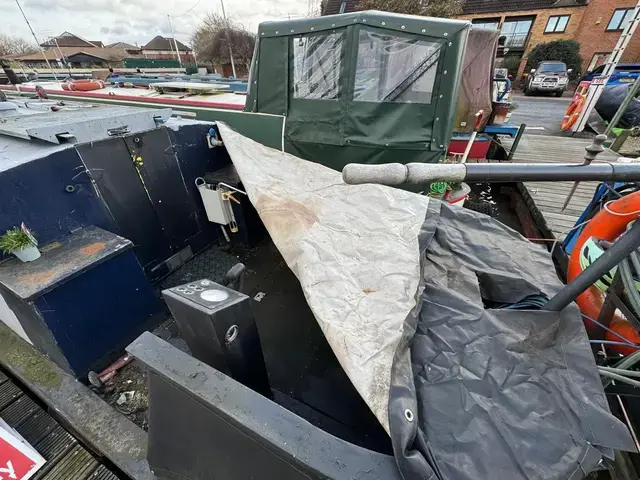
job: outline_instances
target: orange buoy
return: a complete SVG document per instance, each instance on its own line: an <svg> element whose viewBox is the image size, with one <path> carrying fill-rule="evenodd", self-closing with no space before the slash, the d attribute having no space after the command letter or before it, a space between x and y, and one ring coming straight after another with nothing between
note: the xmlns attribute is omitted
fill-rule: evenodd
<svg viewBox="0 0 640 480"><path fill-rule="evenodd" d="M614 332L632 342L640 345L640 333L635 325L626 320L615 319L610 323L609 328ZM625 355L629 355L639 350L631 346L616 345L612 345L611 349L618 353ZM607 331L604 338L609 341L621 342L621 338L611 332Z"/></svg>
<svg viewBox="0 0 640 480"><path fill-rule="evenodd" d="M582 272L580 257L586 242L593 237L611 242L625 232L628 223L636 219L640 210L640 191L628 195L607 204L606 208L597 213L584 228L576 241L568 265L567 279L569 283ZM593 285L579 296L576 301L582 313L593 319L597 319L602 308L605 296L602 291ZM630 341L640 343L640 336L635 326L618 314L614 314L614 318L611 324L622 335ZM633 348L614 345L611 349L620 353L629 353ZM598 328L591 322L584 320L588 332L594 332ZM609 332L606 338L615 341L621 340Z"/></svg>
<svg viewBox="0 0 640 480"><path fill-rule="evenodd" d="M75 80L63 82L62 85L63 90L72 91L90 91L100 89L105 87L105 83L100 80L88 79L78 79L80 80Z"/></svg>
<svg viewBox="0 0 640 480"><path fill-rule="evenodd" d="M576 122L581 114L585 99L583 96L579 96L579 97L573 100L561 122L561 127L562 131L566 131L570 129Z"/></svg>

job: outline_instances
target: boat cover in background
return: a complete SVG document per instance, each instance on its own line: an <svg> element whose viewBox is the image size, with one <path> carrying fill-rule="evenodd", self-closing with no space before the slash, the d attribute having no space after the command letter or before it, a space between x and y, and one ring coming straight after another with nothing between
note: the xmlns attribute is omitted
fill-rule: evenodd
<svg viewBox="0 0 640 480"><path fill-rule="evenodd" d="M634 447L626 426L610 414L579 312L574 306L561 312L494 310L487 306L515 302L531 294L544 293L551 296L561 288L547 251L489 217L405 191L377 185L345 185L337 171L261 145L218 123L221 136L246 190L280 252L301 283L308 302L327 339L350 379L391 437L398 465L405 479L467 480L471 478L573 480L584 477L604 458L612 458L611 448L630 450Z"/></svg>
<svg viewBox="0 0 640 480"><path fill-rule="evenodd" d="M613 118L624 101L631 87L631 83L605 87L596 105L596 110L603 120L610 122ZM640 125L640 100L633 98L622 117L616 126L620 128L631 128Z"/></svg>
<svg viewBox="0 0 640 480"><path fill-rule="evenodd" d="M483 125L487 124L492 108L492 97L494 66L494 60L500 34L498 30L483 28L471 27L466 49L463 59L461 75L461 83L453 125L453 132L470 133L474 130L475 114L482 109L485 113Z"/></svg>

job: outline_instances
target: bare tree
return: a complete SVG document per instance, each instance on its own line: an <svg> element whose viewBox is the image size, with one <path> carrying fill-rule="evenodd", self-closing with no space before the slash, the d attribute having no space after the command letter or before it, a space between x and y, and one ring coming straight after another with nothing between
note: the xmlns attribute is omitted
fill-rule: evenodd
<svg viewBox="0 0 640 480"><path fill-rule="evenodd" d="M192 44L197 56L201 60L219 64L230 64L229 43L231 46L235 62L243 63L248 72L255 44L255 35L245 30L243 26L232 21L227 22L221 15L209 13L204 18L191 39Z"/></svg>
<svg viewBox="0 0 640 480"><path fill-rule="evenodd" d="M3 56L19 54L32 53L37 52L37 46L21 37L4 34L0 34L0 57Z"/></svg>
<svg viewBox="0 0 640 480"><path fill-rule="evenodd" d="M462 14L462 0L361 0L359 10L376 10L387 11L395 13L449 18Z"/></svg>

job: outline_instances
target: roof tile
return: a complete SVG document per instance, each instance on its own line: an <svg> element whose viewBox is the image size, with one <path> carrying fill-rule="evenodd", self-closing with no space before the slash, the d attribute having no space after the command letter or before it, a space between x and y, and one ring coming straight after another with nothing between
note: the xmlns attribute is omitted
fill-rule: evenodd
<svg viewBox="0 0 640 480"><path fill-rule="evenodd" d="M174 50L174 39L170 37L163 37L158 35L145 45L141 48L144 50ZM191 51L191 48L179 41L177 41L178 50L183 51Z"/></svg>

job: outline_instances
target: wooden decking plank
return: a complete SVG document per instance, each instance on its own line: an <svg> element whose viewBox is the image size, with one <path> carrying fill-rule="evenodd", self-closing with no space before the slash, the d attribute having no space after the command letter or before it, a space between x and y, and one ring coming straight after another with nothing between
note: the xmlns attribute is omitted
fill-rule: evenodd
<svg viewBox="0 0 640 480"><path fill-rule="evenodd" d="M72 479L77 480L86 480L98 466L97 460L86 450L81 446L77 444L68 451L64 457L60 458L53 468L41 476L37 476L35 480L68 480Z"/></svg>
<svg viewBox="0 0 640 480"><path fill-rule="evenodd" d="M22 391L11 381L5 381L0 387L0 410L2 410L8 406L16 400L22 395Z"/></svg>
<svg viewBox="0 0 640 480"><path fill-rule="evenodd" d="M541 192L560 197L564 202L572 186L563 187L556 185L557 186L533 185L528 182L525 185L531 195L536 195ZM572 197L572 201L579 199L582 201L590 201L593 197L595 190L595 185L593 189L582 188L578 187L575 193Z"/></svg>
<svg viewBox="0 0 640 480"><path fill-rule="evenodd" d="M563 239L575 225L578 219L592 200L599 182L581 182L578 186L565 211L562 207L574 183L570 180L561 182L525 182L524 185L536 208L542 217L549 231L557 238ZM593 143L591 139L581 139L569 137L536 135L524 134L512 159L516 163L572 163L579 164L583 163L586 152L585 148ZM603 153L599 154L596 162L614 162L619 156L607 148ZM508 150L511 146L513 139L500 139Z"/></svg>
<svg viewBox="0 0 640 480"><path fill-rule="evenodd" d="M15 429L22 425L25 421L36 413L42 410L31 398L25 395L21 395L16 401L12 403L6 408L0 412L0 417L11 427Z"/></svg>
<svg viewBox="0 0 640 480"><path fill-rule="evenodd" d="M48 461L35 475L32 480L117 480L120 478L103 465L66 430L32 398L28 394L24 393L22 384L16 383L9 379L0 371L0 392L0 418L13 428L37 451Z"/></svg>
<svg viewBox="0 0 640 480"><path fill-rule="evenodd" d="M589 139L578 139L570 137L534 135L529 135L525 132L518 146L513 159L515 162L522 163L529 161L536 163L582 163L586 152L585 148L593 142ZM618 156L613 152L607 149L603 153L598 156L598 161L614 161ZM512 139L502 139L504 145L510 148L512 143Z"/></svg>

